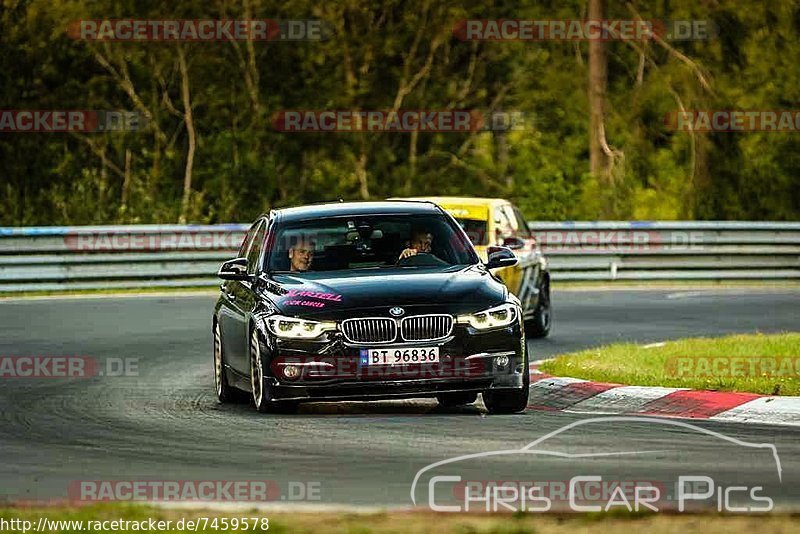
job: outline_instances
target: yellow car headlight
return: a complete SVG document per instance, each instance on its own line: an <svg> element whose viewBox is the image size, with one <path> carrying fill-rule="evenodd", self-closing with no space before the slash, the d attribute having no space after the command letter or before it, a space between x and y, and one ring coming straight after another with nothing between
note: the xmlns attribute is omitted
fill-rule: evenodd
<svg viewBox="0 0 800 534"><path fill-rule="evenodd" d="M330 321L325 321L321 322L301 319L277 315L273 315L265 319L266 325L269 331L278 337L282 338L297 339L310 339L317 338L325 332L337 329L337 323Z"/></svg>
<svg viewBox="0 0 800 534"><path fill-rule="evenodd" d="M517 321L519 310L514 304L504 304L480 312L458 316L456 322L460 324L467 324L478 330L486 330L508 326Z"/></svg>

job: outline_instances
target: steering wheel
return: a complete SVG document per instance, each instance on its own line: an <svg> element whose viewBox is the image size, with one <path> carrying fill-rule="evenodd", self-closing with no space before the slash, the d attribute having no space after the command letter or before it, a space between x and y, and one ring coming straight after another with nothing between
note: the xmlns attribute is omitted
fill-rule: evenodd
<svg viewBox="0 0 800 534"><path fill-rule="evenodd" d="M449 264L431 253L425 252L418 252L417 254L399 259L396 265L401 267L416 266L444 266Z"/></svg>

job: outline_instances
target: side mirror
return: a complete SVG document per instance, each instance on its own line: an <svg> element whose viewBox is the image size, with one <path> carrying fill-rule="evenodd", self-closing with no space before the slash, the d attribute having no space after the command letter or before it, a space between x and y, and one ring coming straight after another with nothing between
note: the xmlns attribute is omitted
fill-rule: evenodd
<svg viewBox="0 0 800 534"><path fill-rule="evenodd" d="M516 264L518 260L516 256L511 249L503 246L489 246L487 249L488 260L485 265L489 269L493 269L512 266Z"/></svg>
<svg viewBox="0 0 800 534"><path fill-rule="evenodd" d="M514 236L510 237L506 237L503 242L503 246L508 248L512 250L517 250L522 249L526 246L524 240Z"/></svg>
<svg viewBox="0 0 800 534"><path fill-rule="evenodd" d="M218 277L224 280L245 281L251 279L247 272L247 258L241 257L224 262L218 272Z"/></svg>

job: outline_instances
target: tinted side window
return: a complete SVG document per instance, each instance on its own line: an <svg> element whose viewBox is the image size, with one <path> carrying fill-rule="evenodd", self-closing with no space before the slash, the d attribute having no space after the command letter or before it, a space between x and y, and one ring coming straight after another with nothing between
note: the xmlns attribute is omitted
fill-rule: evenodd
<svg viewBox="0 0 800 534"><path fill-rule="evenodd" d="M457 221L463 229L473 244L477 246L484 246L488 244L487 221L483 220L458 218Z"/></svg>
<svg viewBox="0 0 800 534"><path fill-rule="evenodd" d="M247 270L248 274L255 274L256 269L265 238L266 232L266 225L261 221L254 235L250 249L247 256L248 262Z"/></svg>
<svg viewBox="0 0 800 534"><path fill-rule="evenodd" d="M513 207L513 213L516 218L518 226L519 237L524 238L530 238L530 231L527 222L521 212L517 207Z"/></svg>
<svg viewBox="0 0 800 534"><path fill-rule="evenodd" d="M245 257L252 241L260 221L255 222L247 232L245 236L239 249L237 257Z"/></svg>
<svg viewBox="0 0 800 534"><path fill-rule="evenodd" d="M512 222L505 210L501 207L494 209L494 215L496 226L495 234L496 232L495 240L496 244L502 244L505 238L515 236L515 221Z"/></svg>

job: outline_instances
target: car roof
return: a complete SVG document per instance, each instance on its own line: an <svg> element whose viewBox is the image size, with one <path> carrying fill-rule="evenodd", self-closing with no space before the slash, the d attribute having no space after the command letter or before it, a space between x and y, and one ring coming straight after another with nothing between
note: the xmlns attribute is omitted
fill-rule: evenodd
<svg viewBox="0 0 800 534"><path fill-rule="evenodd" d="M405 199L396 199L399 200L411 200L428 201L443 205L479 206L492 206L511 203L508 200L500 198L476 197L439 196L432 196L430 197L412 197Z"/></svg>
<svg viewBox="0 0 800 534"><path fill-rule="evenodd" d="M353 202L333 202L307 205L274 210L279 216L283 222L291 222L316 218L350 216L404 214L442 214L441 209L431 201L409 200L401 200Z"/></svg>

